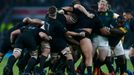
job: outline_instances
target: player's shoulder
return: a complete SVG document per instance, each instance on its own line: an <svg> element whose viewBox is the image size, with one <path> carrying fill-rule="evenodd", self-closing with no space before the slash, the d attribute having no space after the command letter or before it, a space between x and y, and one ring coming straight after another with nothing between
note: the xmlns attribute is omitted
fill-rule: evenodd
<svg viewBox="0 0 134 75"><path fill-rule="evenodd" d="M110 10L108 10L107 13L111 16L115 15L114 14L114 12Z"/></svg>

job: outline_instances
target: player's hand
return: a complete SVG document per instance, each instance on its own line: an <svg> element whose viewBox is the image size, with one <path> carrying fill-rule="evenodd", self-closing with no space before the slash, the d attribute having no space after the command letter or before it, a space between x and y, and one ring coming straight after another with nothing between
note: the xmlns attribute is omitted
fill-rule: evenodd
<svg viewBox="0 0 134 75"><path fill-rule="evenodd" d="M100 29L101 33L104 35L110 35L110 28L106 27L104 27Z"/></svg>
<svg viewBox="0 0 134 75"><path fill-rule="evenodd" d="M89 13L88 17L92 19L92 17L93 19L95 15L93 13Z"/></svg>
<svg viewBox="0 0 134 75"><path fill-rule="evenodd" d="M84 37L85 37L86 33L85 35L85 32L81 32L80 31L79 36Z"/></svg>
<svg viewBox="0 0 134 75"><path fill-rule="evenodd" d="M58 13L63 14L64 14L64 10L59 10Z"/></svg>

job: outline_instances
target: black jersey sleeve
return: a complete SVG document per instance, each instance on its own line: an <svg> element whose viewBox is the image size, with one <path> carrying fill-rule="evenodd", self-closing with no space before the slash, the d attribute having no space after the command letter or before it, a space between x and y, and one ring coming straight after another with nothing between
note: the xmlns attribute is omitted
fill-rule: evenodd
<svg viewBox="0 0 134 75"><path fill-rule="evenodd" d="M67 28L62 24L60 24L56 26L57 30L62 31L60 32L66 33L67 32Z"/></svg>

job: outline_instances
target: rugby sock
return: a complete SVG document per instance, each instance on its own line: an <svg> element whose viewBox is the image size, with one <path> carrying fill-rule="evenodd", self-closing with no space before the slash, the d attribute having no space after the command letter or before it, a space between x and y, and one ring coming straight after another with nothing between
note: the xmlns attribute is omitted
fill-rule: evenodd
<svg viewBox="0 0 134 75"><path fill-rule="evenodd" d="M30 58L31 57L29 53L27 53L20 59L19 60L17 64L18 67L20 72L23 72L28 62L28 61Z"/></svg>
<svg viewBox="0 0 134 75"><path fill-rule="evenodd" d="M43 70L45 66L45 62L47 58L46 56L41 55L40 60L40 72L43 72Z"/></svg>
<svg viewBox="0 0 134 75"><path fill-rule="evenodd" d="M7 63L5 67L4 66L3 75L13 75L13 71L12 70L13 66L15 63L17 59L16 59L12 54L9 58Z"/></svg>
<svg viewBox="0 0 134 75"><path fill-rule="evenodd" d="M122 73L126 72L126 67L127 69L126 64L126 59L124 55L119 55L121 56L117 56L117 59L119 63L117 64L119 65L121 74L124 74Z"/></svg>
<svg viewBox="0 0 134 75"><path fill-rule="evenodd" d="M95 52L95 56L93 58L93 74L96 75L97 75L99 69L98 66L97 62L98 62L97 54Z"/></svg>
<svg viewBox="0 0 134 75"><path fill-rule="evenodd" d="M95 64L96 67L99 68L103 65L104 65L104 62L99 60L98 58Z"/></svg>
<svg viewBox="0 0 134 75"><path fill-rule="evenodd" d="M92 72L92 68L93 67L89 66L88 65L87 70L88 75L93 75Z"/></svg>
<svg viewBox="0 0 134 75"><path fill-rule="evenodd" d="M114 69L112 65L111 58L112 57L106 57L105 62L106 65L109 71L109 73L114 72Z"/></svg>
<svg viewBox="0 0 134 75"><path fill-rule="evenodd" d="M117 57L115 60L116 68L115 72L118 73L120 69L119 67Z"/></svg>
<svg viewBox="0 0 134 75"><path fill-rule="evenodd" d="M74 62L73 60L67 60L67 66L69 74L70 75L76 75L75 71Z"/></svg>
<svg viewBox="0 0 134 75"><path fill-rule="evenodd" d="M124 54L122 57L122 62L121 71L122 75L124 73L126 73L127 67L127 60Z"/></svg>
<svg viewBox="0 0 134 75"><path fill-rule="evenodd" d="M37 59L33 57L32 56L28 62L26 69L25 68L25 73L30 73L34 66L36 65Z"/></svg>
<svg viewBox="0 0 134 75"><path fill-rule="evenodd" d="M134 56L131 56L130 59L133 66L134 69Z"/></svg>
<svg viewBox="0 0 134 75"><path fill-rule="evenodd" d="M93 71L94 75L96 75L100 74L100 67L105 63L101 61L97 58L98 59L94 60L94 67Z"/></svg>
<svg viewBox="0 0 134 75"><path fill-rule="evenodd" d="M7 64L8 68L12 69L14 64L15 64L15 63L17 59L12 55L11 55L8 60Z"/></svg>

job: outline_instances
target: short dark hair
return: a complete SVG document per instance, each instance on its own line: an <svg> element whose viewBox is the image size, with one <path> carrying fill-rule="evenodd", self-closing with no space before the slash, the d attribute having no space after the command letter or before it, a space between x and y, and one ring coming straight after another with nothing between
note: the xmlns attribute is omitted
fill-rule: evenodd
<svg viewBox="0 0 134 75"><path fill-rule="evenodd" d="M49 6L48 13L49 14L55 14L53 13L57 12L57 8L55 6L51 6L50 8Z"/></svg>

